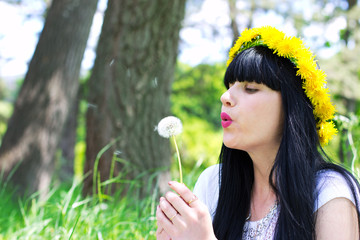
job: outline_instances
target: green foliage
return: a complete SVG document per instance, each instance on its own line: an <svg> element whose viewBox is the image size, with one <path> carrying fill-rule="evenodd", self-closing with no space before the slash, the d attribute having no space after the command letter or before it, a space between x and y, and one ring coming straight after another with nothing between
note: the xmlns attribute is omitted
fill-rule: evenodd
<svg viewBox="0 0 360 240"><path fill-rule="evenodd" d="M0 144L1 142L2 136L4 135L7 128L7 122L11 115L13 110L13 105L10 103L5 101L1 101L0 99Z"/></svg>
<svg viewBox="0 0 360 240"><path fill-rule="evenodd" d="M342 134L339 134L336 143L342 147L345 157L343 164L346 167L356 175L360 177L359 171L360 169L359 155L360 153L360 126L359 115L355 115L354 113L349 113L348 116L340 115L335 116L335 122L338 129Z"/></svg>
<svg viewBox="0 0 360 240"><path fill-rule="evenodd" d="M0 79L0 145L3 135L5 134L7 127L7 123L11 116L13 111L13 103L15 100L20 87L23 80L21 79L17 80L15 89L11 89L6 86L4 82Z"/></svg>
<svg viewBox="0 0 360 240"><path fill-rule="evenodd" d="M80 179L83 175L84 171L84 167L86 155L86 114L89 104L87 100L88 92L88 85L87 83L90 77L90 71L84 77L80 78L80 82L79 91L78 97L80 98L79 103L79 110L77 120L77 132L76 134L77 138L75 146L74 173L76 179Z"/></svg>
<svg viewBox="0 0 360 240"><path fill-rule="evenodd" d="M328 41L326 41L324 45L325 47L330 48L331 47L331 43Z"/></svg>
<svg viewBox="0 0 360 240"><path fill-rule="evenodd" d="M0 100L2 100L6 98L7 96L7 91L6 86L3 80L0 78Z"/></svg>
<svg viewBox="0 0 360 240"><path fill-rule="evenodd" d="M75 150L74 169L74 177L77 179L81 178L84 172L85 157L86 147L86 143L83 139L82 141L78 141L75 146Z"/></svg>
<svg viewBox="0 0 360 240"><path fill-rule="evenodd" d="M102 192L104 192L110 182L121 182L124 187L114 194L112 198L100 200L97 195L93 197L82 197L81 192L81 188L82 182L74 182L71 186L61 185L52 189L46 199L39 200L37 194L22 200L16 201L12 191L7 186L6 181L0 182L0 240L5 239L80 239L122 239L126 240L131 239L155 239L156 223L155 213L158 202L158 192L148 188L147 198L140 198L140 186L145 183L142 178L143 173L138 177L130 181L126 180L125 176L132 167L128 165L128 169L120 174L120 177L111 179L101 184ZM197 178L204 167L199 165L187 174L184 179L185 184L192 187ZM152 175L156 177L159 171Z"/></svg>
<svg viewBox="0 0 360 240"><path fill-rule="evenodd" d="M75 176L75 178L80 179L83 174L84 170L86 146L86 112L88 107L88 103L85 99L81 99L79 105L80 103L78 117L77 135L77 139L75 147L74 171ZM84 98L83 94L82 97Z"/></svg>
<svg viewBox="0 0 360 240"><path fill-rule="evenodd" d="M223 79L225 71L225 65L221 64L210 65L202 64L195 67L191 67L181 63L177 65L175 76L175 80L172 87L171 108L172 112L177 116L181 117L181 119L194 118L202 119L208 122L212 128L216 130L220 128L220 112L221 104L219 99L221 95L225 90Z"/></svg>
<svg viewBox="0 0 360 240"><path fill-rule="evenodd" d="M347 33L348 35L348 30L346 29L341 29L339 33L341 41L342 40L344 40L348 38Z"/></svg>
<svg viewBox="0 0 360 240"><path fill-rule="evenodd" d="M334 153L333 159L342 163L360 177L360 175L355 168L359 169L360 139L360 126L359 122L360 112L360 95L358 90L360 87L360 62L359 57L360 49L359 45L354 45L351 49L345 46L334 56L328 59L322 59L320 65L324 70L328 77L328 85L330 89L332 99L336 105L336 109L339 115L336 118L336 123L339 130L338 136L336 138L327 149ZM340 31L340 36L343 40L348 37L355 42L359 42L359 31L356 27L355 29L345 29ZM350 21L354 18L353 14L359 12L360 8L354 8L346 14ZM345 36L347 30L351 30L349 36ZM359 14L355 14L357 19Z"/></svg>

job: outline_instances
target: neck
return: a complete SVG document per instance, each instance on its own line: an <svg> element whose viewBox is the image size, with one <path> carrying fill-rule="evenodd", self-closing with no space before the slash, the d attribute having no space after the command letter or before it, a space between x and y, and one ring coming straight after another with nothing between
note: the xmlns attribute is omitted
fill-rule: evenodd
<svg viewBox="0 0 360 240"><path fill-rule="evenodd" d="M268 151L263 150L254 152L249 152L249 154L251 158L253 163L254 173L254 184L253 191L262 195L263 195L264 191L267 192L271 187L269 180L270 173L273 166L277 153L277 149L279 149L275 147L276 151L272 150Z"/></svg>

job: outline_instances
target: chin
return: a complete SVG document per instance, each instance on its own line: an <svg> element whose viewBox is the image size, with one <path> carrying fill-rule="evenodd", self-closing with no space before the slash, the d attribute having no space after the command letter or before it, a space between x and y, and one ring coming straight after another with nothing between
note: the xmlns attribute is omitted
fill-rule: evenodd
<svg viewBox="0 0 360 240"><path fill-rule="evenodd" d="M247 151L248 148L243 144L239 144L239 142L236 142L236 141L224 138L223 140L223 144L228 148L239 150Z"/></svg>
<svg viewBox="0 0 360 240"><path fill-rule="evenodd" d="M223 141L224 145L228 148L235 149L239 149L234 143L233 141L227 141L224 139Z"/></svg>
<svg viewBox="0 0 360 240"><path fill-rule="evenodd" d="M229 134L224 133L223 136L223 142L226 147L230 148L234 148L235 146L234 142L235 144L236 142L236 138L233 138L235 137Z"/></svg>

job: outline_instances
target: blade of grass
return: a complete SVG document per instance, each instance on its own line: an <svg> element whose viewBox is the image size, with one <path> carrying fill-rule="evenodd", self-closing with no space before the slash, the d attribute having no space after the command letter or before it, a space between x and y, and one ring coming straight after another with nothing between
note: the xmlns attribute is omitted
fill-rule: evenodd
<svg viewBox="0 0 360 240"><path fill-rule="evenodd" d="M76 227L81 214L79 211L77 218L73 227L70 235L68 239L69 240L70 240L74 232Z"/></svg>

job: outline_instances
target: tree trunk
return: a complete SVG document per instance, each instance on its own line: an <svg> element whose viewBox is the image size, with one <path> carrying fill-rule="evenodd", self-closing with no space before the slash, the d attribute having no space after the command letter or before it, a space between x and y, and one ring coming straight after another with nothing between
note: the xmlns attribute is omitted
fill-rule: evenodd
<svg viewBox="0 0 360 240"><path fill-rule="evenodd" d="M46 193L50 182L54 165L54 156L64 124L78 89L78 81L81 62L88 38L93 16L97 7L97 0L54 0L48 12L44 28L42 32L23 84L14 107L14 112L8 124L8 129L4 137L0 150L0 160L1 168L7 172L16 164L21 161L11 180L19 189L19 193L23 194L27 191L31 192L39 191Z"/></svg>
<svg viewBox="0 0 360 240"><path fill-rule="evenodd" d="M153 172L161 167L169 168L170 162L170 155L169 140L160 138L154 129L160 119L169 114L171 86L178 49L179 33L181 22L184 16L185 0L137 0L125 0L121 1L110 0L105 15L103 27L98 45L96 61L89 82L89 107L87 113L87 143L85 171L94 173L93 169L95 160L99 151L113 140L117 139L116 143L102 155L98 163L98 172L102 181L109 178L112 160L115 150L119 157L132 165L131 178L144 171ZM93 191L93 180L98 178L92 174L85 182L84 193L90 195ZM116 176L122 165L117 164L114 170ZM144 182L150 180L145 177Z"/></svg>
<svg viewBox="0 0 360 240"><path fill-rule="evenodd" d="M236 42L240 35L239 28L236 18L238 13L238 10L236 4L236 0L228 0L229 10L229 16L231 21L230 25L233 35L233 39L231 47L232 46L236 43Z"/></svg>
<svg viewBox="0 0 360 240"><path fill-rule="evenodd" d="M59 147L61 151L61 156L59 160L58 169L57 169L60 181L63 182L72 180L74 175L74 168L75 148L77 137L78 115L79 112L80 98L79 90L73 102L72 106L70 106L68 116L63 129L62 136L59 142Z"/></svg>
<svg viewBox="0 0 360 240"><path fill-rule="evenodd" d="M232 32L233 40L231 47L232 46L235 44L240 35L239 29L241 28L238 23L237 21L237 17L240 12L236 5L237 0L228 0L229 11L230 23L230 27ZM257 8L257 6L255 0L250 0L250 7L249 11L248 22L246 26L247 28L251 28L253 24L254 11L255 12ZM244 10L241 11L245 12Z"/></svg>

